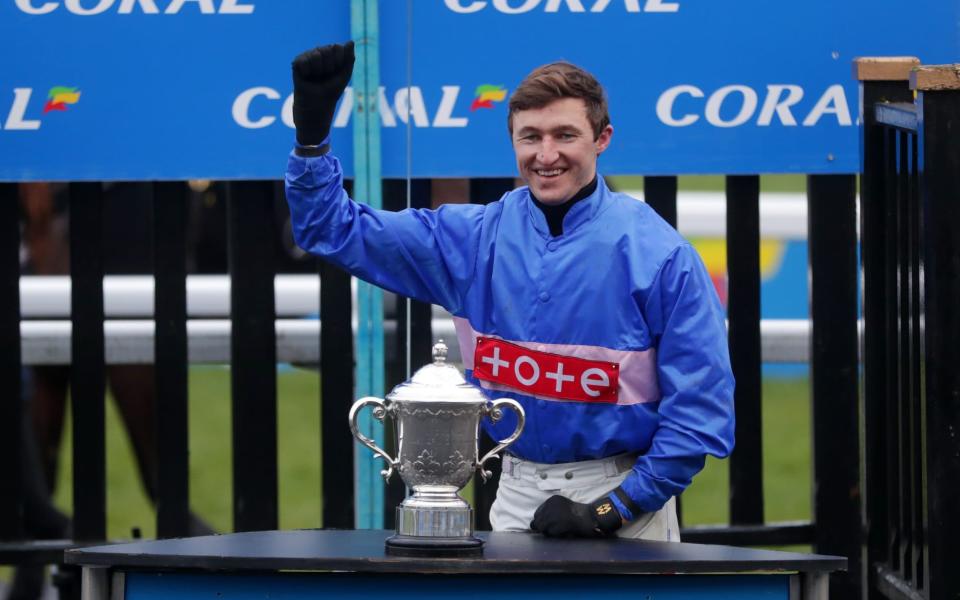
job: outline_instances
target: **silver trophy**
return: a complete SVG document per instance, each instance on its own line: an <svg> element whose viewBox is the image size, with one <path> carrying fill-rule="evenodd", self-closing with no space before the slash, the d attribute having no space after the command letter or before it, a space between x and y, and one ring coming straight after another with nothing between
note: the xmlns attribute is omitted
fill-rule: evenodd
<svg viewBox="0 0 960 600"><path fill-rule="evenodd" d="M396 534L386 541L387 554L411 556L470 556L482 553L482 541L473 536L473 512L471 506L458 494L478 469L484 481L492 475L483 465L516 440L521 434L525 420L523 408L513 399L488 400L478 388L466 382L456 367L446 362L447 346L441 341L433 347L433 363L418 370L410 380L394 388L384 399L366 397L354 402L349 414L350 429L354 436L387 462L381 473L387 481L396 469L412 493L396 508ZM373 416L382 421L388 414L394 424L398 449L396 458L391 457L372 440L358 431L357 420L360 410L368 405L373 406ZM480 418L485 416L495 422L502 418L504 407L514 409L518 421L515 431L478 461L478 442Z"/></svg>

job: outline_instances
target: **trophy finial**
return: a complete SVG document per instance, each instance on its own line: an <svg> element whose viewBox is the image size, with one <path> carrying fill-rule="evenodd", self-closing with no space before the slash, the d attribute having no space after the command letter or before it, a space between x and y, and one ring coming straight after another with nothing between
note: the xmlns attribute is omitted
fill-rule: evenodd
<svg viewBox="0 0 960 600"><path fill-rule="evenodd" d="M433 346L432 351L433 360L434 364L444 364L447 356L448 348L441 338L437 343Z"/></svg>

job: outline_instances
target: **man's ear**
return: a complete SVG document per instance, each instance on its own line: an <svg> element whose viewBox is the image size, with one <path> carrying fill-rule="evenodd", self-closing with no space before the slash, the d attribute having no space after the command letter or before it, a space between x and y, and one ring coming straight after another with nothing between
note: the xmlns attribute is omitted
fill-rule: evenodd
<svg viewBox="0 0 960 600"><path fill-rule="evenodd" d="M598 156L603 152L604 152L609 145L613 134L613 127L609 123L600 133L595 142L596 152Z"/></svg>

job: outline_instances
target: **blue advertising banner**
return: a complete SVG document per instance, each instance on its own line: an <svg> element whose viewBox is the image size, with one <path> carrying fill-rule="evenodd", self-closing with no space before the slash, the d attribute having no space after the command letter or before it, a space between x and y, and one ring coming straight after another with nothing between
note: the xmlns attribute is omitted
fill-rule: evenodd
<svg viewBox="0 0 960 600"><path fill-rule="evenodd" d="M543 63L565 58L592 71L607 88L615 134L600 166L604 174L771 173L846 173L858 171L857 88L850 72L855 56L916 55L926 64L960 61L960 2L939 0L860 0L787 3L758 0L380 0L380 116L384 177L512 176L516 170L506 127L506 98L527 72ZM0 0L0 181L280 178L293 141L289 61L301 50L350 37L350 0ZM352 112L356 99L349 87L336 116L333 144L348 174L352 173Z"/></svg>

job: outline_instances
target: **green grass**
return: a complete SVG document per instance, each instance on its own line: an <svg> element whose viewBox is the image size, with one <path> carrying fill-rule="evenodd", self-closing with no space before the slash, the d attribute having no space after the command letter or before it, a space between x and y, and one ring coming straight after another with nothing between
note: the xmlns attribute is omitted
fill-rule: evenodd
<svg viewBox="0 0 960 600"><path fill-rule="evenodd" d="M223 532L232 531L232 470L230 384L230 371L224 367L193 367L189 377L189 399L190 502L194 512L217 530ZM281 529L320 527L320 457L319 376L312 372L296 370L281 372L278 377L278 398L279 516ZM155 537L155 514L138 477L130 443L111 398L107 405L107 534L112 539L130 538L133 528L138 528L144 537ZM69 513L72 505L71 443L69 425L65 432L55 497L56 506Z"/></svg>
<svg viewBox="0 0 960 600"><path fill-rule="evenodd" d="M805 520L811 517L811 445L812 433L810 419L809 386L807 379L780 379L766 378L763 383L763 402L762 407L764 502L765 518L767 522ZM705 468L694 480L682 497L684 525L721 524L729 521L729 493L728 462L709 457Z"/></svg>
<svg viewBox="0 0 960 600"><path fill-rule="evenodd" d="M765 514L767 521L806 520L811 516L811 431L808 381L804 379L766 379L763 385L763 433ZM279 472L279 517L282 530L321 526L319 378L316 373L289 369L278 374ZM223 367L195 367L190 369L190 496L193 510L220 532L232 531L230 388L230 371ZM155 514L145 494L136 471L129 441L111 400L107 412L107 434L108 536L112 539L130 539L132 528L139 528L144 538L155 536ZM726 523L728 519L728 462L711 459L683 496L683 516L685 525ZM55 503L69 514L71 505L70 434L68 425L63 444ZM351 451L338 460L351 460ZM0 569L0 580L8 576Z"/></svg>
<svg viewBox="0 0 960 600"><path fill-rule="evenodd" d="M763 387L764 482L765 508L767 521L809 519L811 499L809 386L805 379L767 379ZM296 369L278 375L279 469L280 527L286 529L321 526L318 375ZM190 401L191 503L195 511L219 531L232 531L232 521L229 374L228 368L192 368L190 372ZM113 538L129 537L132 527L139 527L145 537L153 537L155 517L136 474L130 445L111 402L108 411L108 535ZM711 458L682 498L685 524L725 523L728 519L728 462ZM61 471L56 499L58 505L69 511L70 468ZM61 465L69 466L69 443L65 443Z"/></svg>

